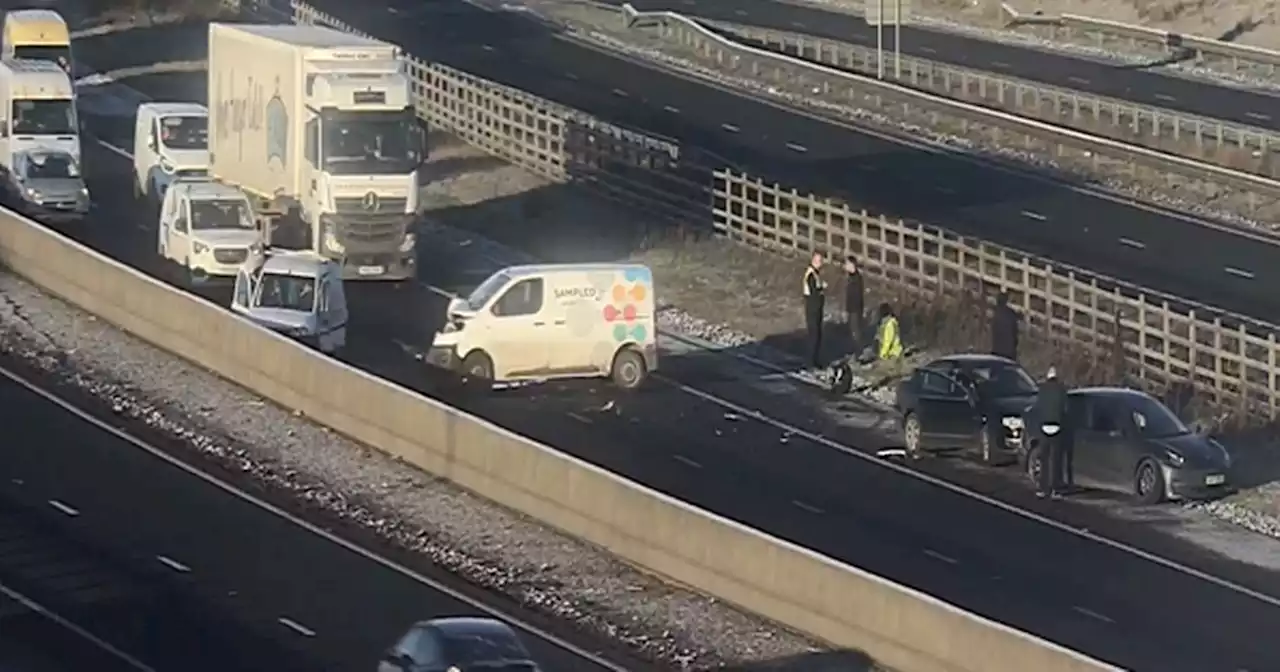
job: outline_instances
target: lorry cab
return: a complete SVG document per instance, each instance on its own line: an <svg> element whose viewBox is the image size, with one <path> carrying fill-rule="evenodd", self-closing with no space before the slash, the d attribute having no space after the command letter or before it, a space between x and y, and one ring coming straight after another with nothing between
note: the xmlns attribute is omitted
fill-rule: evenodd
<svg viewBox="0 0 1280 672"><path fill-rule="evenodd" d="M20 60L0 60L0 167L11 171L15 156L21 152L35 149L66 152L78 162L82 161L79 128L75 107L74 90L70 77L59 67L47 61Z"/></svg>
<svg viewBox="0 0 1280 672"><path fill-rule="evenodd" d="M147 198L159 206L169 185L176 179L207 176L209 164L207 133L209 112L205 106L193 103L146 102L138 106L135 119L134 150L134 190L136 199Z"/></svg>
<svg viewBox="0 0 1280 672"><path fill-rule="evenodd" d="M348 315L340 263L329 260L311 251L284 251L269 249L252 253L236 274L231 310L260 325L304 342L326 353L335 353L344 347Z"/></svg>
<svg viewBox="0 0 1280 672"><path fill-rule="evenodd" d="M73 76L70 33L66 22L58 12L45 9L25 9L5 12L2 41L0 45L0 57L7 60L18 59L45 61L56 64L69 76Z"/></svg>
<svg viewBox="0 0 1280 672"><path fill-rule="evenodd" d="M181 268L190 284L199 284L211 279L233 279L252 251L263 246L262 233L255 220L249 200L239 189L203 178L190 178L175 181L166 190L159 217L157 251L161 258Z"/></svg>
<svg viewBox="0 0 1280 672"><path fill-rule="evenodd" d="M469 379L503 382L584 377L609 377L623 389L637 388L658 365L653 275L646 266L631 264L516 265L494 273L465 298L454 298L446 310L445 327L437 334L426 358L429 363L457 371Z"/></svg>

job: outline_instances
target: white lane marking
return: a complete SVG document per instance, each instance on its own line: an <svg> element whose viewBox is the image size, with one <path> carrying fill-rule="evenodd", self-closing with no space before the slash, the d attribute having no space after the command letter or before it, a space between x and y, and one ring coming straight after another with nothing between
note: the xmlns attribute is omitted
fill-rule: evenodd
<svg viewBox="0 0 1280 672"><path fill-rule="evenodd" d="M576 420L585 424L593 424L592 420L580 414L571 411L567 413L568 416Z"/></svg>
<svg viewBox="0 0 1280 672"><path fill-rule="evenodd" d="M798 22L792 21L794 22L790 22L791 27L802 28L806 28L805 24Z"/></svg>
<svg viewBox="0 0 1280 672"><path fill-rule="evenodd" d="M99 145L108 150L130 161L134 158L131 152L128 151L110 144L103 140L99 139L97 141Z"/></svg>
<svg viewBox="0 0 1280 672"><path fill-rule="evenodd" d="M1115 624L1114 620L1102 614L1084 607L1074 605L1073 610L1079 613L1096 620L1111 624Z"/></svg>
<svg viewBox="0 0 1280 672"><path fill-rule="evenodd" d="M566 78L575 81L576 81L580 78L577 75L571 72L567 72L563 74Z"/></svg>
<svg viewBox="0 0 1280 672"><path fill-rule="evenodd" d="M616 88L612 89L612 94L622 97L629 97L628 93L621 89Z"/></svg>
<svg viewBox="0 0 1280 672"><path fill-rule="evenodd" d="M59 500L52 499L47 502L56 509L69 516L75 517L79 515L79 511L67 504Z"/></svg>
<svg viewBox="0 0 1280 672"><path fill-rule="evenodd" d="M804 153L808 151L806 147L803 146L796 143L787 143L786 147L792 150L800 153Z"/></svg>
<svg viewBox="0 0 1280 672"><path fill-rule="evenodd" d="M901 475L911 477L939 488L977 501L1030 521L1036 522L1131 555L1160 566L1238 593L1275 607L1280 607L1280 597L1275 597L1141 549L1100 535L1087 529L1078 528L1038 513L1024 509L979 492L874 455L862 452L820 435L775 419L737 404L655 373L656 378L692 395L759 420L776 428L819 445L877 465ZM764 368L776 368L762 362L757 363Z"/></svg>
<svg viewBox="0 0 1280 672"><path fill-rule="evenodd" d="M84 640L123 662L130 667L141 672L156 672L156 670L138 659L102 639L80 626L21 593L0 583L0 593Z"/></svg>
<svg viewBox="0 0 1280 672"><path fill-rule="evenodd" d="M792 504L799 508L800 508L811 513L822 515L820 514L826 513L821 509L817 507L798 500L792 500Z"/></svg>
<svg viewBox="0 0 1280 672"><path fill-rule="evenodd" d="M736 133L740 131L739 127L726 123L722 123L721 128L726 131Z"/></svg>
<svg viewBox="0 0 1280 672"><path fill-rule="evenodd" d="M929 47L919 47L919 51L926 53L937 53L937 50Z"/></svg>
<svg viewBox="0 0 1280 672"><path fill-rule="evenodd" d="M734 14L738 16L747 16L747 12L743 10L736 10L735 9ZM695 4L691 2L690 2L686 2L686 4Z"/></svg>
<svg viewBox="0 0 1280 672"><path fill-rule="evenodd" d="M1145 249L1146 247L1144 243L1131 239L1122 237L1118 239L1121 244L1138 249Z"/></svg>
<svg viewBox="0 0 1280 672"><path fill-rule="evenodd" d="M1163 94L1155 94L1154 97L1160 100L1171 102L1177 100L1172 96L1167 95Z"/></svg>
<svg viewBox="0 0 1280 672"><path fill-rule="evenodd" d="M1267 114L1254 112L1249 112L1245 115L1251 118L1262 120L1267 120L1271 119L1271 116Z"/></svg>
<svg viewBox="0 0 1280 672"><path fill-rule="evenodd" d="M1028 218L1034 219L1040 221L1046 221L1047 217L1038 213L1026 210L1022 210L1020 214Z"/></svg>
<svg viewBox="0 0 1280 672"><path fill-rule="evenodd" d="M316 637L316 632L297 622L286 617L280 617L277 622L306 637Z"/></svg>
<svg viewBox="0 0 1280 672"><path fill-rule="evenodd" d="M171 558L161 555L156 556L158 561L177 572L183 573L187 573L191 572L191 568Z"/></svg>
<svg viewBox="0 0 1280 672"><path fill-rule="evenodd" d="M1010 68L1011 66L1007 63L999 61L993 61L991 65L1002 68Z"/></svg>
<svg viewBox="0 0 1280 672"><path fill-rule="evenodd" d="M930 549L924 549L923 553L933 558L948 564L956 565L960 563L955 559Z"/></svg>
<svg viewBox="0 0 1280 672"><path fill-rule="evenodd" d="M1084 84L1086 85L1090 83L1089 79L1073 76L1069 76L1068 81L1080 84Z"/></svg>
<svg viewBox="0 0 1280 672"><path fill-rule="evenodd" d="M1256 275L1249 271L1232 267L1224 267L1224 271L1229 274L1246 279L1254 279Z"/></svg>
<svg viewBox="0 0 1280 672"><path fill-rule="evenodd" d="M239 490L230 484L181 461L131 434L108 424L41 388L6 368L0 367L0 375L101 430L135 446L159 460L192 476L232 496L295 525L348 551L463 603L489 616L505 621L512 626L612 672L628 672L628 668L612 662L597 654L577 646L538 626L522 620L514 614L494 607L361 547L250 494ZM72 630L125 660L131 659L77 627ZM0 592L26 604L30 602L5 587L0 584ZM136 661L133 667L146 672L156 671ZM41 614L51 615L41 607ZM60 619L56 622L64 623L65 619Z"/></svg>
<svg viewBox="0 0 1280 672"><path fill-rule="evenodd" d="M681 111L677 108L669 105L662 108L667 112L675 114L679 114Z"/></svg>
<svg viewBox="0 0 1280 672"><path fill-rule="evenodd" d="M876 455L881 458L896 457L906 457L907 451L901 448L887 448L885 449L881 449L876 452Z"/></svg>
<svg viewBox="0 0 1280 672"><path fill-rule="evenodd" d="M958 192L950 187L936 186L935 185L934 190L940 193L947 195L954 195Z"/></svg>
<svg viewBox="0 0 1280 672"><path fill-rule="evenodd" d="M673 458L678 461L684 464L693 468L699 469L703 468L701 464L689 458L679 454L673 454Z"/></svg>

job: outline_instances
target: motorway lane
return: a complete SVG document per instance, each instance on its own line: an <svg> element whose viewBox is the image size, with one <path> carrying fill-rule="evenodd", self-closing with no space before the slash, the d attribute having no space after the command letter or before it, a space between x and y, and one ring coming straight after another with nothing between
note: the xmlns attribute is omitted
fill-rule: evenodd
<svg viewBox="0 0 1280 672"><path fill-rule="evenodd" d="M0 379L0 407L23 419L22 432L39 440L16 442L0 456L0 467L7 476L0 485L0 581L66 609L65 616L156 668L225 672L229 670L332 671L371 669L382 651L411 623L422 618L478 613L475 607L341 545L212 484L92 424L7 379ZM532 634L521 634L536 658L551 670L596 671L607 669ZM60 551L57 565L41 556L44 577L17 571L16 529L39 529L28 536ZM92 593L77 586L78 605L49 589L70 583L65 576L78 568L91 581L107 586ZM146 487L121 488L128 482Z"/></svg>
<svg viewBox="0 0 1280 672"><path fill-rule="evenodd" d="M1280 129L1280 113L1275 113L1276 96L1265 92L1225 86L1170 75L1167 71L1082 58L906 25L902 29L902 54L924 59L1133 102L1273 130ZM630 4L642 10L667 10L703 18L811 35L872 48L876 46L876 28L867 25L862 17L772 0L739 0L729 3L712 0L636 0ZM885 29L886 54L892 59L893 29ZM624 0L603 0L612 4L622 5Z"/></svg>
<svg viewBox="0 0 1280 672"><path fill-rule="evenodd" d="M1164 615L1188 608L1214 614L1249 614L1249 624L1280 625L1280 611L1269 605L1070 534L849 457L794 435L782 444L783 431L661 382L638 395L618 395L604 382L554 384L483 397L462 397L429 374L398 344L423 345L429 315L443 310L442 297L426 289L367 285L353 286L353 339L349 359L369 370L436 396L671 494L923 590L970 609L1134 668L1170 670L1261 669L1280 664L1256 644L1255 631L1238 627L1207 630L1203 636L1171 647L1163 636L1173 625ZM744 404L762 404L772 412L783 410L797 423L872 449L875 438L822 425L818 418L802 416L805 403L786 410L751 393L736 377L719 375L705 359L670 357L664 362L665 373ZM445 262L457 250L425 250L421 262L429 280L459 291L475 280L482 265ZM131 263L145 266L150 234L141 223L136 234L126 231L92 239ZM130 206L122 200L107 200L102 213L127 211ZM1157 594L1170 611L1148 609L1148 595ZM98 166L110 161L108 153L90 154ZM1217 667L1228 660L1237 667Z"/></svg>
<svg viewBox="0 0 1280 672"><path fill-rule="evenodd" d="M935 223L962 234L972 235L1251 317L1280 322L1280 297L1270 288L1280 283L1280 251L1272 244L1204 227L1200 222L1170 212L1118 202L1018 174L978 166L949 153L912 148L689 81L558 39L542 26L512 13L488 13L459 2L392 1L398 12L325 0L317 4L373 33L405 45L413 53L590 112L612 122L655 132L711 151L758 176L833 195L871 211ZM191 38L177 47L194 55L201 45ZM95 50L106 55L111 48L102 45Z"/></svg>
<svg viewBox="0 0 1280 672"><path fill-rule="evenodd" d="M0 600L0 672L65 672L69 670L92 670L96 672L139 672L136 668L61 625L52 618L41 614L13 598L4 595Z"/></svg>
<svg viewBox="0 0 1280 672"><path fill-rule="evenodd" d="M1169 646L1165 613L1202 613L1215 622L1228 622L1237 613L1249 613L1248 623L1277 624L1272 606L1093 542L853 459L810 441L793 437L783 444L778 428L728 416L721 405L662 383L637 396L618 395L602 383L549 385L486 398L459 397L423 371L398 344L423 345L430 315L440 310L440 296L418 287L353 286L353 361L371 370L484 415L502 424L675 495L926 590L974 610L1139 669L1217 669L1223 660L1257 670L1277 667L1250 628L1209 629L1203 637ZM126 165L111 153L89 148L95 192L102 195L97 221L83 228L86 239L137 266L152 267L154 231L129 202L121 179ZM821 426L810 405L781 406L776 398L764 398L732 377L718 376L713 367L677 357L665 360L664 371L681 380L753 408L784 409L787 419L809 428ZM137 81L144 90L175 98L200 98L200 83L189 76L159 76ZM428 281L459 287L476 278L474 270L423 257ZM876 438L846 429L823 427L823 432L851 444L873 449ZM1264 589L1275 589L1273 577L1260 577ZM1167 611L1150 608L1152 594ZM114 137L114 142L128 146L128 137ZM455 250L441 250L443 257L457 256Z"/></svg>

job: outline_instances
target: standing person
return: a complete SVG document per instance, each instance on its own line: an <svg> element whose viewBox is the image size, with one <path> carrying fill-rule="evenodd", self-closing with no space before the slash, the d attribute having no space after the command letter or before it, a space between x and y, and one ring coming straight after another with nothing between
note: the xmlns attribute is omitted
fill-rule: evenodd
<svg viewBox="0 0 1280 672"><path fill-rule="evenodd" d="M862 340L865 334L864 313L865 290L864 279L855 260L851 255L845 264L846 277L845 290L845 307L851 346L850 351L855 358L860 354Z"/></svg>
<svg viewBox="0 0 1280 672"><path fill-rule="evenodd" d="M879 322L876 335L876 356L879 361L895 360L901 358L903 353L903 348L900 336L899 322L891 306L887 302L879 304Z"/></svg>
<svg viewBox="0 0 1280 672"><path fill-rule="evenodd" d="M1017 361L1020 321L1020 315L1009 305L1007 292L1001 291L998 295L992 316L991 323L992 353L1013 360Z"/></svg>
<svg viewBox="0 0 1280 672"><path fill-rule="evenodd" d="M1070 433L1065 425L1067 413L1067 390L1057 377L1056 367L1049 367L1044 383L1040 385L1032 415L1036 424L1033 429L1038 433L1041 445L1040 469L1036 495L1042 498L1047 496L1057 500L1061 497L1060 488L1064 487L1063 474L1069 448Z"/></svg>
<svg viewBox="0 0 1280 672"><path fill-rule="evenodd" d="M826 284L820 274L824 259L820 253L813 253L810 264L805 270L803 278L803 293L810 362L814 368L822 367L821 358L822 333L825 310L825 296Z"/></svg>

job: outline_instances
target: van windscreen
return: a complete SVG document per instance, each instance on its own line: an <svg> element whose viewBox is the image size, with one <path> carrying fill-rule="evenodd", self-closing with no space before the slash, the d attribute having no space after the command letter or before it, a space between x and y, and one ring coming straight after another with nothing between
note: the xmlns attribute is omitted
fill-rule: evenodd
<svg viewBox="0 0 1280 672"><path fill-rule="evenodd" d="M491 276L482 283L471 293L467 299L468 306L474 311L480 310L511 281L511 277L505 272L498 272Z"/></svg>

